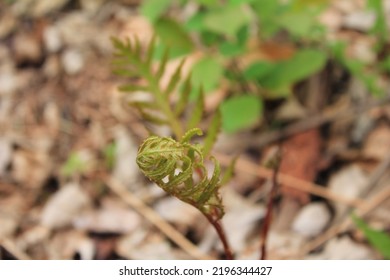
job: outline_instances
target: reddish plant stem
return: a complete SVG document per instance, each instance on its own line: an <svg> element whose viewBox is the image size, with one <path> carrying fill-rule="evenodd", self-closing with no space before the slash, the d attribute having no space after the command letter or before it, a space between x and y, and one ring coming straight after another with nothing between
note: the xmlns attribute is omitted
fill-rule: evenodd
<svg viewBox="0 0 390 280"><path fill-rule="evenodd" d="M203 213L210 223L212 224L216 231L223 245L224 250L226 259L228 260L232 260L234 259L232 251L229 244L224 230L219 220L214 219L211 215Z"/></svg>
<svg viewBox="0 0 390 280"><path fill-rule="evenodd" d="M274 201L277 193L278 188L277 175L279 170L280 162L280 150L279 150L276 156L276 158L274 164L272 180L272 187L270 193L269 199L267 204L266 215L264 219L263 227L262 228L260 234L260 260L265 260L267 255L266 254L266 246L267 238L269 230L272 220L272 214Z"/></svg>
<svg viewBox="0 0 390 280"><path fill-rule="evenodd" d="M203 214L215 229L221 242L222 242L225 254L226 259L231 260L233 260L233 254L227 239L226 234L223 228L219 218L214 218L219 216L217 215L219 214L213 213L213 212L209 214L202 212ZM202 178L204 175L201 169L197 168L195 169L199 176ZM195 208L200 209L195 205L194 204Z"/></svg>

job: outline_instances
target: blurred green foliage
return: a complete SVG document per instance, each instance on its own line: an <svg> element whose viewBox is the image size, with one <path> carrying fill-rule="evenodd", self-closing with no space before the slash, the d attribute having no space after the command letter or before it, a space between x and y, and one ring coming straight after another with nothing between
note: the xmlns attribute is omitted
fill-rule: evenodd
<svg viewBox="0 0 390 280"><path fill-rule="evenodd" d="M368 241L374 248L378 250L385 259L390 259L390 236L384 232L372 228L366 224L363 220L359 218L355 215L353 215L352 218L357 227L363 232L366 237Z"/></svg>
<svg viewBox="0 0 390 280"><path fill-rule="evenodd" d="M71 153L66 161L62 166L60 170L61 174L66 177L70 177L76 175L80 175L87 171L89 168L88 161L82 157L79 153L75 152Z"/></svg>
<svg viewBox="0 0 390 280"><path fill-rule="evenodd" d="M334 59L343 66L353 75L360 79L373 94L379 95L384 92L379 80L380 75L390 71L390 56L379 63L369 64L346 56L346 44L342 42L326 42L326 28L320 24L318 17L329 4L329 0L293 0L285 1L263 0L144 0L140 9L141 13L150 20L160 40L156 50L171 49L170 57L173 58L191 53L195 48L201 49L206 56L194 64L192 71L192 82L196 89L201 85L206 95L211 93L223 83L228 83L230 91L222 117L223 129L227 132L235 132L248 127L249 121L238 121L233 125L227 124L237 118L244 108L240 102L247 99L235 98L239 96L249 96L252 100L256 99L255 104L261 104L268 98L286 98L290 96L296 83L304 80L323 69L329 59ZM281 44L294 44L298 50L293 56L282 59L258 59L247 66L243 67L238 63L250 50L250 40L254 39L258 42L268 42L282 38ZM384 15L382 0L367 0L367 10L376 13L376 21L369 35L377 38L379 51L388 40L388 32ZM256 106L251 111L257 123L261 123L263 106ZM178 17L176 10L186 11L186 15ZM191 93L192 100L196 99L198 90ZM157 54L157 58L163 56L161 51Z"/></svg>

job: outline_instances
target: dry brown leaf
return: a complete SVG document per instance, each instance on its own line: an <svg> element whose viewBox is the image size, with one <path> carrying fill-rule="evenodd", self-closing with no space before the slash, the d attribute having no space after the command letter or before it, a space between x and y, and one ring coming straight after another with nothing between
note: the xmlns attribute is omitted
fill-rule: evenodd
<svg viewBox="0 0 390 280"><path fill-rule="evenodd" d="M318 129L311 129L311 130L295 135L283 143L282 151L283 151L280 168L280 172L306 181L313 182L317 174L320 158L320 154L322 142ZM289 196L303 203L307 203L309 200L309 194L289 187L284 185L282 188L282 192L285 196Z"/></svg>
<svg viewBox="0 0 390 280"><path fill-rule="evenodd" d="M369 134L365 142L363 149L363 155L368 158L372 159L381 160L387 158L390 153L390 127L386 124L380 124Z"/></svg>

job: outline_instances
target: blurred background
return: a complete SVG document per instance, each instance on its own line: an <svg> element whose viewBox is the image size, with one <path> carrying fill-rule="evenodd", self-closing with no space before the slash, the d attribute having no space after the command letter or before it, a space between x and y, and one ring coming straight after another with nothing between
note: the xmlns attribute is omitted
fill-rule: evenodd
<svg viewBox="0 0 390 280"><path fill-rule="evenodd" d="M170 60L164 77L168 80L181 58L186 57L183 72L191 73L193 85L205 90L205 108L208 115L220 108L222 115L222 129L213 152L225 168L234 156L239 155L234 178L221 190L226 214L222 221L237 259L259 259L260 234L272 185L272 171L267 164L279 147L282 152L279 179L280 185L272 211L273 217L267 239L267 259L390 259L390 118L389 93L390 47L389 42L390 0L312 0L269 1L265 0L117 0L2 0L0 4L0 259L193 259L222 258L223 251L214 230L197 210L166 194L142 175L135 162L138 147L151 129L160 135L171 135L166 127L150 127L126 101L126 93L118 91L118 86L137 81L112 75L113 48L111 38L138 38L145 50L154 33L157 38L156 64L161 57L163 48L170 47ZM199 93L194 90L189 99L194 101ZM363 218L351 220L352 211Z"/></svg>

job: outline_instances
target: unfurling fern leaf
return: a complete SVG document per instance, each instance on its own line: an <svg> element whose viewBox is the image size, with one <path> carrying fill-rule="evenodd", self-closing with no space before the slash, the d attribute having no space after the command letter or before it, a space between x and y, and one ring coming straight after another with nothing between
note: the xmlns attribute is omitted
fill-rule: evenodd
<svg viewBox="0 0 390 280"><path fill-rule="evenodd" d="M114 72L131 79L132 83L121 86L119 90L132 93L129 104L138 109L143 119L156 125L165 125L171 128L175 138L151 136L145 140L138 150L136 161L142 172L166 192L195 207L202 212L215 228L222 242L227 258L232 259L233 257L224 232L219 220L223 217L224 211L219 191L221 184L219 163L211 156L214 166L213 173L209 179L205 165L205 158L208 157L217 137L221 124L221 117L219 110L212 118L202 145L191 143L191 139L196 135L202 135L202 131L198 127L204 117L204 94L202 88L198 88L199 94L195 104L189 104L190 95L193 91L190 75L185 78L182 77L183 59L170 78L166 87L161 87L161 80L166 71L166 66L169 59L169 50L166 49L157 68L153 67L152 60L155 50L155 38L152 39L144 55L141 49L140 42L136 39L133 43L128 40L123 41L113 38L113 44L116 50L114 64L115 68ZM148 98L136 99L137 92L146 93ZM233 172L231 167L224 177L225 182ZM142 84L139 84L137 78L142 78ZM175 98L171 98L175 93L179 94Z"/></svg>
<svg viewBox="0 0 390 280"><path fill-rule="evenodd" d="M201 129L192 129L183 136L180 142L176 141L171 138L164 137L152 136L146 139L139 149L136 161L142 171L145 175L168 193L187 203L191 204L205 214L210 215L219 219L223 216L223 208L221 199L218 192L220 185L219 179L220 169L218 162L212 158L215 165L212 177L208 178L201 147L190 143L190 139L196 134L201 135ZM200 179L196 179L199 174Z"/></svg>

